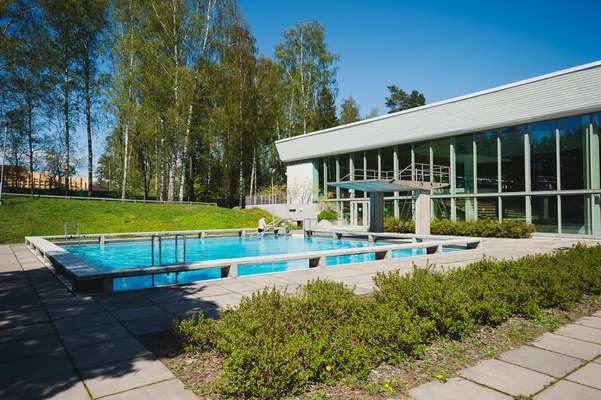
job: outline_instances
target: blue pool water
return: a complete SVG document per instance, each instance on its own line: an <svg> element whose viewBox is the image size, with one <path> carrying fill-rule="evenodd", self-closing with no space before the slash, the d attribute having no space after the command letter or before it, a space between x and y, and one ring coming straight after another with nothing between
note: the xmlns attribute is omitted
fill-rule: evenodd
<svg viewBox="0 0 601 400"><path fill-rule="evenodd" d="M301 236L267 236L262 238L252 237L232 237L197 239L188 238L186 242L186 262L190 262L292 253L386 245L391 243L385 242L370 243L356 240L335 240L324 238L305 238ZM108 242L104 244L94 243L70 244L61 245L64 249L77 255L84 260L102 270L112 270L152 266L152 249L150 240L132 240ZM166 273L118 278L113 279L114 290L117 291L183 283L220 278L220 269L212 269L174 273ZM310 268L308 260L242 265L238 266L238 275L248 275L304 269ZM180 238L176 251L174 239L162 239L162 264L183 263L183 243ZM375 260L375 254L367 254L325 258L327 266L342 264L363 262ZM394 250L391 257L398 258L425 254L425 249ZM159 255L158 242L155 241L154 257L155 265L159 265ZM445 247L444 251L451 251Z"/></svg>

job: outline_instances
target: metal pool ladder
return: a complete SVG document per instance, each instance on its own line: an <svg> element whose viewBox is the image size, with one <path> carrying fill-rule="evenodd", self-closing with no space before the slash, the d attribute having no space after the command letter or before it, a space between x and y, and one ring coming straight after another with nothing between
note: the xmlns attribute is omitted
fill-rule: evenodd
<svg viewBox="0 0 601 400"><path fill-rule="evenodd" d="M152 234L151 237L151 265L155 267L155 243L158 239L158 255L159 261L158 265L163 265L162 242L163 237L159 234ZM183 242L183 264L186 264L186 258L187 246L186 235L182 234L174 234L175 245L174 254L175 260L175 264L179 263L178 251L179 243L180 238Z"/></svg>

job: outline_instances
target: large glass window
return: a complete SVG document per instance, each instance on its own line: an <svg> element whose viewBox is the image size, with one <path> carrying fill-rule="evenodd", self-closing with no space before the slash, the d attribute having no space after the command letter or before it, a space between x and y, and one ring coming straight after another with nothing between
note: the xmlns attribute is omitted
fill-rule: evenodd
<svg viewBox="0 0 601 400"><path fill-rule="evenodd" d="M589 120L588 116L581 116L565 118L559 120L560 139L560 164L561 186L561 190L584 189L588 188L589 183L588 153L588 139L587 135Z"/></svg>
<svg viewBox="0 0 601 400"><path fill-rule="evenodd" d="M515 196L507 197L501 197L502 205L502 220L518 220L525 221L526 217L525 198L524 196Z"/></svg>
<svg viewBox="0 0 601 400"><path fill-rule="evenodd" d="M475 220L475 202L473 198L457 198L455 202L456 206L456 219L460 221L466 221Z"/></svg>
<svg viewBox="0 0 601 400"><path fill-rule="evenodd" d="M484 193L497 192L498 190L497 136L496 131L487 131L475 134L476 149L477 155L477 189L479 193Z"/></svg>
<svg viewBox="0 0 601 400"><path fill-rule="evenodd" d="M370 151L366 151L367 173L367 177L371 179L376 178L377 178L378 174L378 150L368 150Z"/></svg>
<svg viewBox="0 0 601 400"><path fill-rule="evenodd" d="M341 217L342 221L346 224L350 224L350 202L348 201L343 201L340 206L341 212Z"/></svg>
<svg viewBox="0 0 601 400"><path fill-rule="evenodd" d="M385 200L384 203L384 216L387 217L394 217L394 200Z"/></svg>
<svg viewBox="0 0 601 400"><path fill-rule="evenodd" d="M319 199L323 198L324 194L325 183L324 182L324 164L322 159L318 159L314 161L315 174L316 172L317 176L315 177L317 181L317 199Z"/></svg>
<svg viewBox="0 0 601 400"><path fill-rule="evenodd" d="M556 152L556 134L557 120L551 120L528 125L530 148L531 170L531 191L557 190Z"/></svg>
<svg viewBox="0 0 601 400"><path fill-rule="evenodd" d="M406 145L401 145L397 146L397 150L398 164L399 171L403 171L403 170L411 165L411 145L405 144Z"/></svg>
<svg viewBox="0 0 601 400"><path fill-rule="evenodd" d="M591 220L590 215L590 195L572 195L570 196L561 196L562 233L577 234L590 234L590 224Z"/></svg>
<svg viewBox="0 0 601 400"><path fill-rule="evenodd" d="M413 211L412 200L410 199L400 199L399 201L398 199L399 209L399 219L402 220L412 220L413 218Z"/></svg>
<svg viewBox="0 0 601 400"><path fill-rule="evenodd" d="M593 114L592 120L593 128L593 143L591 143L593 158L592 156L593 167L592 188L597 189L601 188L601 113Z"/></svg>
<svg viewBox="0 0 601 400"><path fill-rule="evenodd" d="M327 182L337 182L336 171L336 157L326 157ZM327 198L330 199L336 198L336 187L328 185L327 188Z"/></svg>
<svg viewBox="0 0 601 400"><path fill-rule="evenodd" d="M478 220L498 220L498 197L478 197L477 200Z"/></svg>
<svg viewBox="0 0 601 400"><path fill-rule="evenodd" d="M347 176L350 172L350 161L349 156L350 155L347 154L338 156L339 174L339 180L348 180ZM350 190L345 188L340 188L340 198L350 198Z"/></svg>
<svg viewBox="0 0 601 400"><path fill-rule="evenodd" d="M393 178L394 168L394 147L393 146L380 149L380 161L381 165L380 178ZM389 192L384 194L384 196L393 196L394 194L393 192Z"/></svg>
<svg viewBox="0 0 601 400"><path fill-rule="evenodd" d="M451 200L447 198L436 198L431 200L432 204L432 219L451 219Z"/></svg>
<svg viewBox="0 0 601 400"><path fill-rule="evenodd" d="M473 148L473 134L468 134L470 135L459 136L455 138L455 143L454 147L455 155L455 164L456 178L455 183L456 189L456 193L474 193L474 171Z"/></svg>
<svg viewBox="0 0 601 400"><path fill-rule="evenodd" d="M534 225L537 232L552 233L558 233L557 196L531 196L532 222Z"/></svg>
<svg viewBox="0 0 601 400"><path fill-rule="evenodd" d="M344 154L346 155L342 155L338 156L339 169L340 173L340 180L347 179L349 178L346 178L350 172L350 165L349 154Z"/></svg>
<svg viewBox="0 0 601 400"><path fill-rule="evenodd" d="M353 176L354 180L362 180L365 178L364 153L362 152L358 152L351 155L353 163L354 171ZM361 191L354 191L354 198L360 198L365 197L365 192Z"/></svg>
<svg viewBox="0 0 601 400"><path fill-rule="evenodd" d="M417 180L430 181L430 173L429 169L430 161L430 147L429 142L423 142L414 145L415 163L415 177Z"/></svg>
<svg viewBox="0 0 601 400"><path fill-rule="evenodd" d="M394 170L394 147L387 147L380 150L381 168L381 172L387 173L387 172L391 174Z"/></svg>
<svg viewBox="0 0 601 400"><path fill-rule="evenodd" d="M525 191L525 169L524 146L524 126L515 126L513 127L499 129L499 134L501 146L501 190L505 192Z"/></svg>

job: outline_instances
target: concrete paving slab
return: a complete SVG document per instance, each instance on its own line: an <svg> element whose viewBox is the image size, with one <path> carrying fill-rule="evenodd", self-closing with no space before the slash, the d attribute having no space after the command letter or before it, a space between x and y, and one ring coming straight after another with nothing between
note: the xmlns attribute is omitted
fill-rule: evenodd
<svg viewBox="0 0 601 400"><path fill-rule="evenodd" d="M554 332L556 334L569 337L580 340L595 343L601 345L601 330L581 325L573 324L569 324L560 328Z"/></svg>
<svg viewBox="0 0 601 400"><path fill-rule="evenodd" d="M601 318L601 310L596 312L593 314L593 316Z"/></svg>
<svg viewBox="0 0 601 400"><path fill-rule="evenodd" d="M601 364L595 363L589 363L566 377L566 379L571 381L596 388L601 390Z"/></svg>
<svg viewBox="0 0 601 400"><path fill-rule="evenodd" d="M184 290L184 298L195 298L209 296L222 295L231 293L231 291L226 288L222 286L206 284L201 284L195 285L186 286Z"/></svg>
<svg viewBox="0 0 601 400"><path fill-rule="evenodd" d="M238 283L231 283L221 286L233 293L238 293L249 294L262 289L266 287L266 285L261 284L253 282L242 282Z"/></svg>
<svg viewBox="0 0 601 400"><path fill-rule="evenodd" d="M150 333L161 332L166 331L172 329L174 321L177 317L175 315L166 313L165 315L159 318L155 317L150 318L125 321L123 323L129 331L138 336Z"/></svg>
<svg viewBox="0 0 601 400"><path fill-rule="evenodd" d="M109 296L97 296L96 300L107 309L111 311L115 310L136 308L153 305L153 303L148 299L141 294L116 294Z"/></svg>
<svg viewBox="0 0 601 400"><path fill-rule="evenodd" d="M0 399L9 400L86 400L90 398L83 384L75 374L71 373L66 375L60 375L42 380L30 381L19 381L8 387L0 390Z"/></svg>
<svg viewBox="0 0 601 400"><path fill-rule="evenodd" d="M549 376L498 360L485 360L480 362L475 366L460 371L459 375L470 380L495 389L513 396L524 395L531 395L543 389L543 388L554 380Z"/></svg>
<svg viewBox="0 0 601 400"><path fill-rule="evenodd" d="M129 337L130 333L119 323L114 323L82 329L82 330L68 332L61 335L63 342L68 349L73 349L113 340Z"/></svg>
<svg viewBox="0 0 601 400"><path fill-rule="evenodd" d="M545 333L540 337L533 341L531 345L544 349L585 360L591 360L601 354L601 346L599 345L551 333Z"/></svg>
<svg viewBox="0 0 601 400"><path fill-rule="evenodd" d="M222 308L230 307L239 304L240 300L244 297L242 294L236 293L231 294L218 296L206 297L202 298L203 301L209 302L216 305L217 307Z"/></svg>
<svg viewBox="0 0 601 400"><path fill-rule="evenodd" d="M151 353L137 340L131 336L125 338L113 340L113 341L96 344L91 346L74 348L69 350L74 363L79 370L88 369L125 360L131 360L140 357L150 357Z"/></svg>
<svg viewBox="0 0 601 400"><path fill-rule="evenodd" d="M40 322L26 325L17 324L7 329L0 329L0 343L4 342L27 339L56 334L55 330L53 326L50 322Z"/></svg>
<svg viewBox="0 0 601 400"><path fill-rule="evenodd" d="M169 303L162 305L162 308L171 313L175 313L192 312L196 311L199 312L203 311L203 302L199 300L192 299L190 300L185 300L177 302Z"/></svg>
<svg viewBox="0 0 601 400"><path fill-rule="evenodd" d="M524 367L549 375L556 377L561 377L580 366L582 361L578 359L564 355L530 346L523 346L519 348L502 354L499 358L504 361Z"/></svg>
<svg viewBox="0 0 601 400"><path fill-rule="evenodd" d="M153 358L140 358L138 359L125 361L104 366L88 370L82 372L85 384L95 398L117 393L174 378L174 376L161 362Z"/></svg>
<svg viewBox="0 0 601 400"><path fill-rule="evenodd" d="M105 400L147 400L151 399L170 400L196 400L198 399L194 393L186 389L180 381L176 380L168 380L124 392L106 397Z"/></svg>
<svg viewBox="0 0 601 400"><path fill-rule="evenodd" d="M4 362L11 360L15 360L20 358L37 356L59 351L61 351L63 348L58 335L55 334L51 335L15 341L0 343L0 353Z"/></svg>
<svg viewBox="0 0 601 400"><path fill-rule="evenodd" d="M84 315L94 314L104 312L104 310L101 306L94 302L93 303L79 304L75 304L53 309L49 309L48 312L51 318L55 320L72 317L80 317Z"/></svg>
<svg viewBox="0 0 601 400"><path fill-rule="evenodd" d="M561 380L543 391L534 397L534 400L601 400L601 391L565 380Z"/></svg>
<svg viewBox="0 0 601 400"><path fill-rule="evenodd" d="M137 319L160 318L166 315L167 313L165 310L155 305L136 308L123 309L111 311L114 317L121 321L129 321Z"/></svg>
<svg viewBox="0 0 601 400"><path fill-rule="evenodd" d="M589 327L599 329L601 329L601 318L599 317L584 317L579 319L574 323Z"/></svg>
<svg viewBox="0 0 601 400"><path fill-rule="evenodd" d="M471 382L461 378L451 378L445 383L434 381L427 383L410 390L409 394L411 399L416 400L506 400L510 400L511 397L480 385Z"/></svg>
<svg viewBox="0 0 601 400"><path fill-rule="evenodd" d="M116 322L115 318L107 312L101 312L101 313L82 315L84 316L66 318L54 321L56 328L60 334L87 328L95 326L99 326L109 324Z"/></svg>
<svg viewBox="0 0 601 400"><path fill-rule="evenodd" d="M0 364L0 387L3 387L14 382L26 380L29 381L67 373L74 371L74 366L65 351L61 351L44 354L33 357L24 357L14 358L9 360L2 357L2 361Z"/></svg>

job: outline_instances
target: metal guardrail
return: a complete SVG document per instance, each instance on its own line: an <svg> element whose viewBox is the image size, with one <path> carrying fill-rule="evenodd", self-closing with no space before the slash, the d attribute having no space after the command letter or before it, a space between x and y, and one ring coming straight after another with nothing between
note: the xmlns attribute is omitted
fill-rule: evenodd
<svg viewBox="0 0 601 400"><path fill-rule="evenodd" d="M273 195L269 194L257 195L246 195L245 200L246 205L262 205L279 204L283 204L287 203L287 193L274 193Z"/></svg>
<svg viewBox="0 0 601 400"><path fill-rule="evenodd" d="M421 163L412 163L402 170L395 173L394 171L383 171L371 169L357 169L341 178L338 182L347 181L374 180L380 179L387 180L403 180L425 182L429 182L450 183L450 167L441 165L433 165Z"/></svg>
<svg viewBox="0 0 601 400"><path fill-rule="evenodd" d="M32 197L45 198L54 198L72 200L87 200L106 201L121 202L144 203L176 204L185 204L204 205L208 205L217 206L218 204L214 202L205 202L183 201L176 201L178 200L171 201L131 199L112 198L106 197L95 197L73 196L48 195L38 194L33 195L24 193L12 193L4 193L5 196Z"/></svg>

